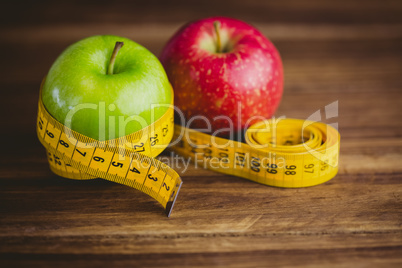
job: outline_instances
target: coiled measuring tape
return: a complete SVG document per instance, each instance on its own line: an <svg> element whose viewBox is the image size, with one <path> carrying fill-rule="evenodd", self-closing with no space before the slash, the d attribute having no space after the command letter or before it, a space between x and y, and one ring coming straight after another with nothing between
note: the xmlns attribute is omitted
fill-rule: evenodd
<svg viewBox="0 0 402 268"><path fill-rule="evenodd" d="M271 186L291 188L313 186L327 181L337 175L340 144L340 134L334 127L323 123L305 120L293 119L272 119L253 124L245 133L246 143L238 142L213 136L176 125L175 130L174 140L181 140L172 149L181 155L190 157L196 165L226 174L242 177L252 181Z"/></svg>
<svg viewBox="0 0 402 268"><path fill-rule="evenodd" d="M271 186L292 188L312 186L328 181L336 175L338 168L340 137L339 132L331 126L323 123L304 120L292 119L266 120L251 126L246 132L246 143L239 142L213 136L174 124L173 115L173 108L169 108L163 116L146 128L121 138L107 141L97 141L67 128L48 113L40 96L38 108L37 134L40 141L46 149L51 170L57 175L68 178L81 180L101 178L132 187L145 193L157 200L165 208L166 214L170 215L182 184L180 176L170 167L154 158L166 148L173 137L175 141L172 149L180 155L191 158L195 164L219 172L245 178L252 181Z"/></svg>

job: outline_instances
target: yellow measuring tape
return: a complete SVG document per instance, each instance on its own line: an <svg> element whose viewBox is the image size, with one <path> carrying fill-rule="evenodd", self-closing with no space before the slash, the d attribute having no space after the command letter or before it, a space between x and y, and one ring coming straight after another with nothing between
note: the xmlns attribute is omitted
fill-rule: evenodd
<svg viewBox="0 0 402 268"><path fill-rule="evenodd" d="M68 178L81 180L101 178L132 187L145 193L157 200L165 209L169 217L182 183L180 176L170 167L154 158L162 152L169 144L172 138L174 129L173 108L169 108L165 114L151 125L139 131L117 139L105 141L98 141L78 133L64 126L48 113L40 96L38 105L37 134L40 141L46 149L51 170L57 175Z"/></svg>
<svg viewBox="0 0 402 268"><path fill-rule="evenodd" d="M40 141L46 149L51 170L56 174L63 177L83 180L88 179L101 178L132 187L146 193L162 204L169 217L182 184L180 176L170 167L154 158L166 148L174 136L172 149L182 156L191 157L195 164L216 171L244 178L267 185L281 187L304 187L320 184L334 177L338 170L340 135L336 129L323 123L293 119L274 119L263 121L251 126L246 133L246 143L216 137L174 124L172 107L165 114L150 126L127 136L107 141L97 141L67 128L48 113L40 96L38 105L37 132Z"/></svg>
<svg viewBox="0 0 402 268"><path fill-rule="evenodd" d="M223 173L245 178L252 181L271 186L291 188L313 186L327 181L334 177L338 170L338 164L340 140L339 132L331 126L323 123L296 119L272 119L253 124L246 132L246 143L238 142L213 136L176 125L174 139L180 141L173 148L178 154L192 158L193 162L206 168Z"/></svg>

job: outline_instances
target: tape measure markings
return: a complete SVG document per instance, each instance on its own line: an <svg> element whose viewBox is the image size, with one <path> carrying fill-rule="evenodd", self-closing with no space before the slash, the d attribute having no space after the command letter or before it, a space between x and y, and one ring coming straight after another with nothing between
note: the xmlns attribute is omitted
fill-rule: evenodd
<svg viewBox="0 0 402 268"><path fill-rule="evenodd" d="M275 147L271 146L264 149L256 148L259 141L251 136L251 131L263 123L258 123L245 132L251 139L245 140L249 143L231 142L231 146L226 146L224 152L218 144L228 144L228 140L215 137L216 146L212 145L212 136L190 129L176 125L174 139L178 138L184 132L188 139L184 139L172 148L178 153L192 158L193 162L197 162L201 158L205 163L206 167L212 170L231 175L238 176L266 185L291 188L311 186L325 182L336 175L338 168L339 142L340 137L338 131L332 127L323 123L292 119L284 119L278 124L282 124L277 133L280 139L286 131L307 122L310 126L307 132L311 132L310 139L305 142L313 147L302 144L286 144L286 148L282 145ZM213 166L212 159L219 160L219 166ZM275 124L274 120L268 120L263 124ZM303 140L302 131L298 131L297 136ZM278 159L283 163L282 168L279 165ZM332 157L331 162L328 160Z"/></svg>
<svg viewBox="0 0 402 268"><path fill-rule="evenodd" d="M93 179L99 177L135 188L151 196L165 207L167 215L170 215L174 202L177 197L182 181L176 172L169 167L153 158L156 155L166 147L173 135L173 112L170 108L160 119L146 129L118 139L103 142L97 141L68 129L49 114L43 104L40 97L38 108L37 131L39 139L46 149L51 170L58 175L74 179ZM149 139L144 139L144 133L152 134ZM141 141L137 144L127 142L129 141ZM133 150L141 148L142 154Z"/></svg>

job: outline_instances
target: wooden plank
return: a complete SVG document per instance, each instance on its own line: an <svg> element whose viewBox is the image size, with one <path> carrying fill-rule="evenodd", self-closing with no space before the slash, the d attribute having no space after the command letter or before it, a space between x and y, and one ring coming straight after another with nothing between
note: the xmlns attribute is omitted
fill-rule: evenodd
<svg viewBox="0 0 402 268"><path fill-rule="evenodd" d="M224 176L192 176L184 178L185 182L173 216L169 219L165 218L158 205L136 191L104 181L74 181L43 175L38 179L22 179L23 173L19 179L1 179L1 190L0 201L2 212L7 214L7 218L0 219L0 245L0 257L4 264L55 264L63 266L63 261L70 260L78 265L83 265L101 260L103 264L123 265L134 264L157 266L163 264L168 266L187 265L212 265L215 261L234 268L237 264L260 265L266 262L276 265L288 265L299 263L321 265L340 263L379 264L401 263L402 246L401 219L402 207L400 197L402 193L398 187L400 175L377 174L367 175L342 175L323 185L310 188L289 190L267 187L235 178Z"/></svg>
<svg viewBox="0 0 402 268"><path fill-rule="evenodd" d="M301 249L297 250L289 251L284 250L240 252L216 253L203 253L185 254L177 252L169 254L136 254L132 252L128 254L83 254L79 255L71 254L7 254L5 265L14 265L16 262L22 265L44 267L53 267L57 265L59 267L70 267L72 264L75 267L88 267L88 265L96 267L104 266L123 267L131 266L158 267L256 267L266 266L279 267L285 266L300 267L306 266L313 267L348 267L352 265L366 267L376 267L380 266L393 267L400 267L400 261L398 255L401 250L397 247L373 247L371 248L365 248L316 250L310 251Z"/></svg>
<svg viewBox="0 0 402 268"><path fill-rule="evenodd" d="M32 24L37 25L74 23L79 25L90 22L100 23L113 22L118 24L131 23L153 23L164 24L168 22L179 22L183 23L199 18L220 15L229 16L249 21L278 23L282 22L295 23L317 23L360 24L364 23L369 24L381 22L389 24L402 22L401 14L402 8L399 0L367 1L363 0L345 1L333 1L305 0L301 3L297 0L267 1L251 0L239 2L230 0L214 1L204 1L200 0L188 1L183 0L163 1L147 1L141 2L123 1L113 2L84 0L78 4L74 2L51 2L47 1L21 4L17 2L7 2L4 15L0 22L10 25L23 25Z"/></svg>
<svg viewBox="0 0 402 268"><path fill-rule="evenodd" d="M77 25L73 24L51 25L44 25L38 26L34 25L14 26L2 28L3 38L12 44L17 44L21 42L27 42L30 44L46 44L53 43L74 42L85 37L92 35L110 33L116 35L128 37L141 43L145 43L158 42L169 39L183 24L179 23L154 24L150 23L145 25L132 23L121 24L107 23L88 23ZM401 24L395 24L391 25L387 24L359 25L309 24L280 24L254 23L253 25L269 38L275 41L301 41L344 40L348 41L353 40L368 40L391 39L397 39L402 37L402 21Z"/></svg>
<svg viewBox="0 0 402 268"><path fill-rule="evenodd" d="M157 236L170 235L193 235L200 236L207 234L236 233L241 236L248 234L265 235L280 234L298 234L374 233L391 232L398 236L401 234L401 216L402 211L400 181L400 173L388 174L340 174L334 179L322 185L308 188L294 189L284 189L264 186L239 178L227 176L184 176L184 184L172 218L165 218L159 205L147 196L132 189L102 180L88 181L76 181L59 178L49 173L37 179L21 176L17 179L1 178L2 193L1 200L3 213L7 213L7 217L0 219L0 225L2 230L1 237L14 236L34 236L105 235L109 234Z"/></svg>

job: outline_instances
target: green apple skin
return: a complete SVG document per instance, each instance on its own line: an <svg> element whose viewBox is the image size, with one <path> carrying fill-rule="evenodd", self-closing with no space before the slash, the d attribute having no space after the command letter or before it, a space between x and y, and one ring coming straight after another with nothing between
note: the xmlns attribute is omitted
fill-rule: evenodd
<svg viewBox="0 0 402 268"><path fill-rule="evenodd" d="M72 130L97 140L107 140L124 136L139 130L146 126L151 124L163 115L168 110L167 105L171 104L172 98L172 90L166 74L159 60L147 49L129 39L111 35L100 35L86 38L71 45L57 58L46 77L42 90L42 99L45 107L52 116L65 125L70 126ZM115 62L113 74L107 74L107 70L116 41L124 42L124 46L118 52ZM93 108L77 109L70 121L66 122L67 114L79 104L91 104ZM130 116L138 116L144 120L129 120ZM152 104L163 104L155 109L151 112ZM101 115L104 110L105 118ZM124 119L129 123L123 124ZM124 128L120 129L120 123Z"/></svg>

